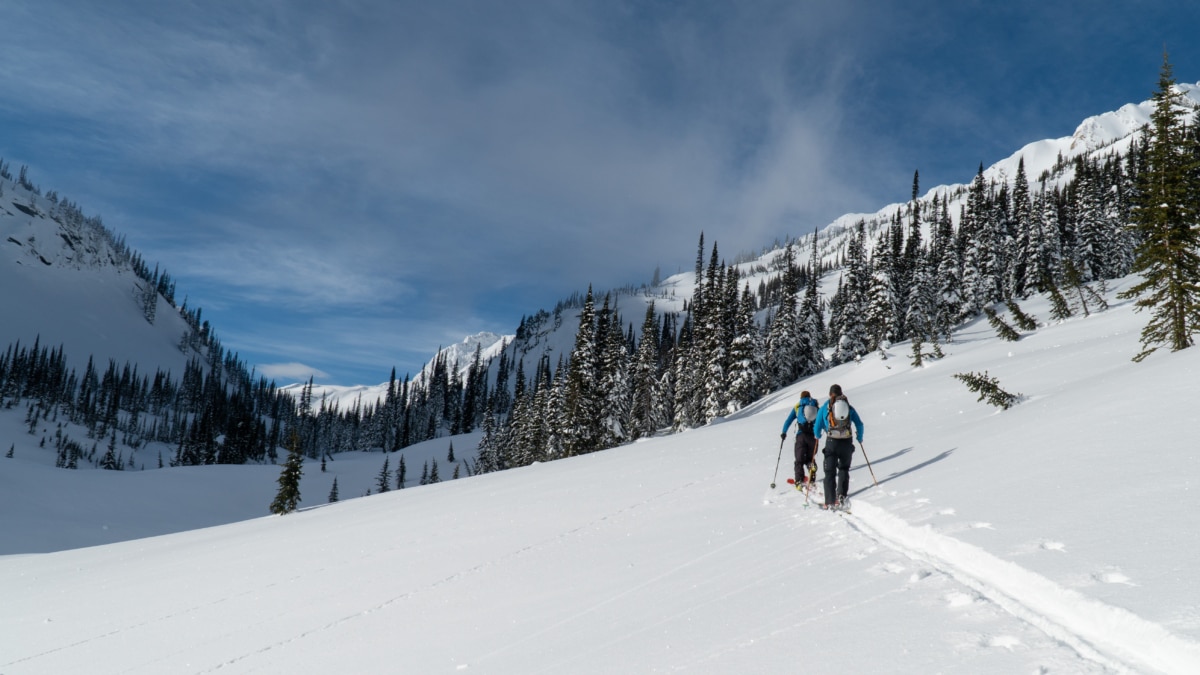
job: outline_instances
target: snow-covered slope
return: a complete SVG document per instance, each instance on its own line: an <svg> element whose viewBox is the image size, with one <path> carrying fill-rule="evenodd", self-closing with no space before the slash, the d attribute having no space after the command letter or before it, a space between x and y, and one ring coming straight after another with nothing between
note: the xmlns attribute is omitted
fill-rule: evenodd
<svg viewBox="0 0 1200 675"><path fill-rule="evenodd" d="M1200 673L1200 581L1194 573L1200 526L1196 447L1191 434L1200 349L1159 353L1133 364L1144 317L1117 300L1106 312L1039 328L1016 343L1000 342L984 322L964 327L946 347L947 357L914 369L903 345L796 383L717 425L590 455L215 527L50 554L22 555L19 545L0 560L0 673L404 672L569 673L738 672ZM28 462L21 450L0 462L0 527L11 541L36 541L37 530L93 522L80 513L109 514L105 527L147 531L151 522L193 527L186 510L131 472L57 472ZM842 385L867 424L852 474L853 516L841 516L805 507L805 496L782 486L790 471L787 447L776 478L780 425L802 388L822 395L834 381ZM377 454L335 461L324 474L310 463L301 488L307 507L323 502L333 476L340 477L343 497L360 492L383 458ZM1003 413L978 401L952 374L985 370L1024 400ZM249 498L223 483L218 504L232 521L250 516L239 504L268 504L273 492L264 475ZM195 481L226 480L203 467L170 470ZM1038 298L1023 307L1044 321L1049 308ZM16 518L13 503L43 519ZM62 504L68 489L78 507Z"/></svg>
<svg viewBox="0 0 1200 675"><path fill-rule="evenodd" d="M146 320L137 296L138 285L143 283L119 257L109 242L98 230L81 224L69 225L50 201L0 178L0 351L16 341L29 348L37 338L43 347L62 346L69 365L82 373L89 357L94 357L98 369L103 369L111 358L120 366L127 363L138 365L140 373L152 375L159 368L180 375L189 357L178 346L187 325L160 295L153 325Z"/></svg>

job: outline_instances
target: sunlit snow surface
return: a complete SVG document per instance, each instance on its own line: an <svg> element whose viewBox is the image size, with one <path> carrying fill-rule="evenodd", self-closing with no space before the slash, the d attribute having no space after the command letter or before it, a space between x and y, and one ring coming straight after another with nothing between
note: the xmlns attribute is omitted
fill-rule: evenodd
<svg viewBox="0 0 1200 675"><path fill-rule="evenodd" d="M835 672L976 673L1200 673L1200 622L1198 454L1192 431L1200 376L1200 349L1158 353L1134 365L1145 316L1113 297L1128 281L1113 285L1108 311L1047 326L1048 304L1039 298L1022 304L1043 326L1014 343L999 341L985 320L965 327L945 349L946 358L912 368L907 343L797 383L719 424L579 458L360 498L375 483L384 455L350 455L304 469L302 512L266 516L278 467L206 467L120 472L58 470L46 465L17 414L1 416L3 439L18 439L15 457L0 461L0 673L729 673ZM874 487L860 448L852 475L854 514L845 517L805 506L805 496L788 487L790 437L776 478L780 425L802 388L821 393L839 382L866 422L865 449L880 485ZM979 402L952 374L985 370L1023 401L1006 412ZM405 450L410 478L424 461L445 456L450 438ZM323 505L335 476L344 501ZM460 456L477 436L453 440ZM72 547L142 536L149 537L87 548Z"/></svg>

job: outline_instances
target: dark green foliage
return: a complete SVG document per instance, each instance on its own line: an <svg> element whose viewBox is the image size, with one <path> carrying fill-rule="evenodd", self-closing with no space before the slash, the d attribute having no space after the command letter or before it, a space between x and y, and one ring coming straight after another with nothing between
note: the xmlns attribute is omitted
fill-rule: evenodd
<svg viewBox="0 0 1200 675"><path fill-rule="evenodd" d="M378 492L382 493L390 490L391 474L392 476L389 466L389 458L385 456L385 461L377 477L376 485Z"/></svg>
<svg viewBox="0 0 1200 675"><path fill-rule="evenodd" d="M1108 308L1108 303L1099 292L1095 291L1091 286L1083 282L1082 274L1078 270L1073 263L1067 262L1064 271L1065 290L1070 294L1072 309L1077 308L1083 312L1085 317L1090 315L1092 311L1101 311Z"/></svg>
<svg viewBox="0 0 1200 675"><path fill-rule="evenodd" d="M1037 329L1037 324L1035 318L1024 312L1014 300L1009 299L1006 304L1018 329L1025 331L1032 331Z"/></svg>
<svg viewBox="0 0 1200 675"><path fill-rule="evenodd" d="M971 391L979 394L978 401L983 401L1006 410L1019 401L1021 394L1012 394L1000 388L997 379L989 376L986 370L983 374L973 372L967 373L958 373L952 376L964 382Z"/></svg>
<svg viewBox="0 0 1200 675"><path fill-rule="evenodd" d="M1055 321L1062 321L1072 316L1073 312L1069 303L1055 284L1047 282L1046 287L1046 291L1051 303L1050 318Z"/></svg>
<svg viewBox="0 0 1200 675"><path fill-rule="evenodd" d="M1158 87L1154 95L1155 109L1152 114L1144 170L1137 176L1137 193L1132 218L1132 227L1139 241L1132 270L1142 275L1142 281L1122 293L1121 298L1136 298L1135 310L1151 310L1151 319L1141 333L1142 351L1133 358L1140 361L1163 345L1176 352L1192 345L1194 335L1200 331L1200 223L1200 148L1194 128L1189 132L1185 120L1185 99L1177 87L1165 52Z"/></svg>
<svg viewBox="0 0 1200 675"><path fill-rule="evenodd" d="M303 472L303 465L304 457L298 437L294 433L289 441L289 454L277 481L279 488L276 496L270 507L270 511L275 514L282 515L295 511L301 499L300 490L300 482Z"/></svg>
<svg viewBox="0 0 1200 675"><path fill-rule="evenodd" d="M339 495L337 478L335 476L328 498L328 503L334 503L339 501Z"/></svg>
<svg viewBox="0 0 1200 675"><path fill-rule="evenodd" d="M1021 335L1005 322L992 307L985 307L984 312L988 319L990 325L996 330L999 337L1006 341L1018 341Z"/></svg>
<svg viewBox="0 0 1200 675"><path fill-rule="evenodd" d="M912 349L911 354L913 358L910 364L914 367L922 367L923 365L922 342L919 337L914 337L912 341Z"/></svg>

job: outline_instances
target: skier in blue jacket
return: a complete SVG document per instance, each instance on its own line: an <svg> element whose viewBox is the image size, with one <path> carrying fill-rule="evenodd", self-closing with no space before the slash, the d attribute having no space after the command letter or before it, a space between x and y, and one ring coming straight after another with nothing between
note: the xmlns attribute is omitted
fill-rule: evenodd
<svg viewBox="0 0 1200 675"><path fill-rule="evenodd" d="M819 403L816 399L811 398L810 392L806 390L801 392L801 399L791 410L783 426L780 440L786 440L789 427L795 420L797 427L794 449L794 458L795 484L797 489L801 489L815 478L816 439L813 434L813 427ZM811 475L807 468L812 465Z"/></svg>
<svg viewBox="0 0 1200 675"><path fill-rule="evenodd" d="M849 471L854 450L853 437L861 444L863 437L863 422L855 409L850 406L839 385L835 384L830 387L828 399L818 412L814 427L815 438L819 440L824 432L828 437L824 450L824 508L848 508Z"/></svg>

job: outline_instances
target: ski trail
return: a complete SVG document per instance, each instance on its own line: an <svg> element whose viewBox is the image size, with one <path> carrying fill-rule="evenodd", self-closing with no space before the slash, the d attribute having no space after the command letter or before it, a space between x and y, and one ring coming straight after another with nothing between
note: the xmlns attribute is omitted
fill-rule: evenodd
<svg viewBox="0 0 1200 675"><path fill-rule="evenodd" d="M915 527L864 500L858 500L846 521L851 527L880 544L896 550L905 556L936 568L979 593L1007 611L1074 649L1083 657L1120 672L1200 673L1200 644L1173 634L1160 625L1146 620L1126 610L1106 604L1059 585L1014 563L999 558L979 548L934 531L931 526Z"/></svg>

